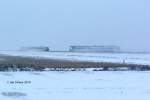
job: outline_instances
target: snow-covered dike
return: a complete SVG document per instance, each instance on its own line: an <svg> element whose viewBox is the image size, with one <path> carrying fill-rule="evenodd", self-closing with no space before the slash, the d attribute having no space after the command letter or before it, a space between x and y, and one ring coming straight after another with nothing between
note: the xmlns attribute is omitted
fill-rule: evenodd
<svg viewBox="0 0 150 100"><path fill-rule="evenodd" d="M141 54L143 53L137 54L139 53L132 53L134 54L130 53L80 53L64 52L33 52L17 51L0 51L0 54L6 54L16 56L33 57L37 58L41 58L58 59L71 60L76 61L74 60L80 61L84 61L101 62L108 62L121 63L123 62L131 64L139 64L150 65L150 54L146 53Z"/></svg>
<svg viewBox="0 0 150 100"><path fill-rule="evenodd" d="M52 72L46 71L48 72L0 72L0 99L3 100L149 100L150 98L150 72L129 72L131 71L125 72L95 72L89 71L81 72Z"/></svg>

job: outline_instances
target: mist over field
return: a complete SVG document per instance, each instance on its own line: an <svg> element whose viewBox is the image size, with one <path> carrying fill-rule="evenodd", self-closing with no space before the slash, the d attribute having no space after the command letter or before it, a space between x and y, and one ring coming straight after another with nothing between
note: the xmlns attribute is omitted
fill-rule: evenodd
<svg viewBox="0 0 150 100"><path fill-rule="evenodd" d="M17 0L1 0L0 3L0 50L15 50L23 46L48 46L55 50L67 50L69 45L116 45L120 46L123 50L134 51L150 51L149 43L150 31L149 29L150 25L150 14L148 13L150 9L150 0L122 0L124 1L116 0L77 0L73 1L65 0L57 0L53 1L49 0L27 0L23 1Z"/></svg>
<svg viewBox="0 0 150 100"><path fill-rule="evenodd" d="M150 41L150 0L0 0L0 99L5 100L82 100L149 100L150 96L150 45L149 47Z"/></svg>

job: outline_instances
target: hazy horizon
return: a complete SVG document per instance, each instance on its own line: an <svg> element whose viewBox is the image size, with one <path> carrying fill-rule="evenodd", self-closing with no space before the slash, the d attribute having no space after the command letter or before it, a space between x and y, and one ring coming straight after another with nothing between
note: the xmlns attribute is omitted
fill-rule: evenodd
<svg viewBox="0 0 150 100"><path fill-rule="evenodd" d="M73 1L67 0L57 0L53 1L49 0L26 0L22 1L18 0L5 0L0 2L0 50L17 50L21 47L34 46L47 46L54 50L67 50L70 45L115 45L120 46L123 50L130 51L150 51L150 47L149 45L150 41L149 36L150 38L150 16L149 12L150 8L150 1L146 0L122 0L124 1L116 0L101 0L103 1L97 0L77 0Z"/></svg>

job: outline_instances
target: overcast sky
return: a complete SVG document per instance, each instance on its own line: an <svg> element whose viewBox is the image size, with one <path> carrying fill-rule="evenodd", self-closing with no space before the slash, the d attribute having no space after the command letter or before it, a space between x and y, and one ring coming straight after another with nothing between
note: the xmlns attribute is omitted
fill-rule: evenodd
<svg viewBox="0 0 150 100"><path fill-rule="evenodd" d="M55 50L67 50L69 45L117 45L121 47L125 50L150 51L150 0L0 0L0 50L14 50L20 47L25 46L48 46Z"/></svg>

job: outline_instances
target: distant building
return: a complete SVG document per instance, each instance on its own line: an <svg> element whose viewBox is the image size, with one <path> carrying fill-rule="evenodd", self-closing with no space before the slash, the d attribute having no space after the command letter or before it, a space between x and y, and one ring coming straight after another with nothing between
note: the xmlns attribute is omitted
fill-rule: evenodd
<svg viewBox="0 0 150 100"><path fill-rule="evenodd" d="M107 46L103 45L105 46L70 46L70 50L68 51L73 52L120 52L120 47L116 46Z"/></svg>
<svg viewBox="0 0 150 100"><path fill-rule="evenodd" d="M22 51L41 51L46 52L50 51L49 48L50 47L38 46L40 47L36 46L38 47L23 47L19 50Z"/></svg>

